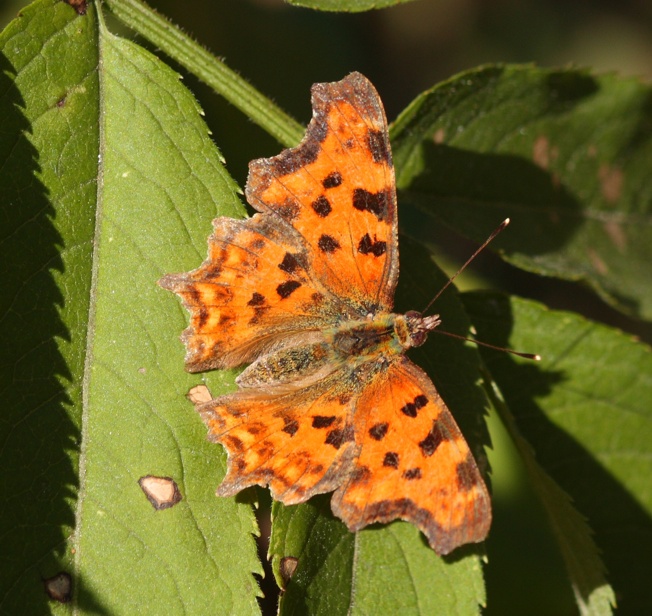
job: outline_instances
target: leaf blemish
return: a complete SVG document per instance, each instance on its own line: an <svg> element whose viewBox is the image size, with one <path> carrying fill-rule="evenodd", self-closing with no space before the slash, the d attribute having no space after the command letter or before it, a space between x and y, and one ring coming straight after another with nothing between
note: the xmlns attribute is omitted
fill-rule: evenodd
<svg viewBox="0 0 652 616"><path fill-rule="evenodd" d="M149 501L156 510L161 510L169 508L177 504L182 498L181 494L175 481L169 477L160 477L148 475L140 478L138 482L145 495Z"/></svg>
<svg viewBox="0 0 652 616"><path fill-rule="evenodd" d="M440 144L444 142L445 138L445 130L442 128L438 128L434 134L433 136L433 140L435 144Z"/></svg>
<svg viewBox="0 0 652 616"><path fill-rule="evenodd" d="M603 224L603 228L614 246L622 253L626 252L627 246L627 237L621 225L615 221L608 221Z"/></svg>
<svg viewBox="0 0 652 616"><path fill-rule="evenodd" d="M595 271L599 274L604 276L608 274L609 270L606 264L594 249L589 248L587 252L590 261Z"/></svg>
<svg viewBox="0 0 652 616"><path fill-rule="evenodd" d="M540 135L535 141L533 145L533 162L542 169L547 170L551 162L553 162L558 158L559 152L558 148L555 146L551 147L548 138L544 135Z"/></svg>
<svg viewBox="0 0 652 616"><path fill-rule="evenodd" d="M600 184L601 192L606 202L612 204L617 202L621 198L624 176L622 170L618 168L610 166L606 164L602 164L599 168L598 173L598 177Z"/></svg>

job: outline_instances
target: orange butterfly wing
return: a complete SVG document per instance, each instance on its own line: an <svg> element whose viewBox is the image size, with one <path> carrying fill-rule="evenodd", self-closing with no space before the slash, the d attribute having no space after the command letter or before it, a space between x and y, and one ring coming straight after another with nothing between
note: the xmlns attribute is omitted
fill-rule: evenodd
<svg viewBox="0 0 652 616"><path fill-rule="evenodd" d="M287 221L306 243L311 271L322 284L339 298L349 298L363 309L363 314L391 308L398 271L398 256L395 181L385 115L378 94L368 80L359 73L353 73L340 82L314 85L312 89L313 118L299 147L285 151L273 158L252 161L246 192L247 200L258 210L272 213L279 222Z"/></svg>
<svg viewBox="0 0 652 616"><path fill-rule="evenodd" d="M217 494L232 495L252 484L269 485L273 497L287 504L303 502L315 494L333 491L332 509L354 531L371 523L403 518L420 527L437 553L447 553L462 543L484 540L491 518L488 493L465 440L427 375L404 357L390 312L398 273L397 217L394 176L385 116L378 94L363 76L355 72L338 83L313 85L313 117L302 144L277 156L252 162L245 195L258 213L246 221L216 218L207 261L191 273L166 275L159 284L181 296L190 313L190 325L182 335L187 348L186 367L193 371L227 367L254 362L238 379L240 390L207 402L196 395L194 401L209 430L210 438L224 445L228 454L228 472Z"/></svg>
<svg viewBox="0 0 652 616"><path fill-rule="evenodd" d="M416 525L426 536L433 549L440 554L445 554L462 544L481 541L486 537L491 521L490 499L485 485L469 448L455 421L427 375L404 356L399 356L387 370L380 373L363 391L356 405L354 419L355 440L360 452L352 471L335 493L332 500L333 511L353 532L373 522L386 523L395 519L403 519Z"/></svg>
<svg viewBox="0 0 652 616"><path fill-rule="evenodd" d="M188 273L166 275L158 284L180 295L190 313L190 325L182 337L187 346L186 367L192 371L232 367L250 362L281 338L295 332L314 330L345 317L357 319L380 309L391 309L398 271L398 256L395 182L384 111L374 87L360 73L353 73L339 83L314 85L312 91L313 117L301 144L272 158L252 161L245 193L251 205L261 213L243 221L220 217L214 221L215 232L209 239L209 256L200 268Z"/></svg>
<svg viewBox="0 0 652 616"><path fill-rule="evenodd" d="M268 485L274 498L288 505L306 501L315 494L333 491L350 471L351 462L356 453L351 416L350 396L343 391L339 370L322 380L303 389L272 395L265 389L242 390L196 406L209 429L209 438L224 445L228 453L228 472L217 492L220 496L231 496L251 485Z"/></svg>

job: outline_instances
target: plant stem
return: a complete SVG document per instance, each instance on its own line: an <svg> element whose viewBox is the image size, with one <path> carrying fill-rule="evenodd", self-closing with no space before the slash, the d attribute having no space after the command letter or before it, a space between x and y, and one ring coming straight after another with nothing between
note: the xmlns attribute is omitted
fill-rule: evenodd
<svg viewBox="0 0 652 616"><path fill-rule="evenodd" d="M305 131L304 127L258 91L241 77L167 19L139 0L104 0L106 4L115 16L224 97L243 113L286 147L294 146L300 141Z"/></svg>

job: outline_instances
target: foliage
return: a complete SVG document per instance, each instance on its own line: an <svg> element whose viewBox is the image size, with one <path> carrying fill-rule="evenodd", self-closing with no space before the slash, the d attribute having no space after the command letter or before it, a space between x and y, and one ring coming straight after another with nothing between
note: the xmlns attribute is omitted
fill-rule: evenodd
<svg viewBox="0 0 652 616"><path fill-rule="evenodd" d="M238 186L227 172L195 100L172 69L145 48L109 32L95 4L39 0L29 6L0 34L0 192L2 199L2 377L4 404L1 453L3 498L0 612L25 613L258 613L260 563L256 555L253 495L218 500L213 493L226 467L222 450L206 441L204 427L183 396L193 384L206 381L214 395L233 387L233 374L185 375L179 336L188 318L174 297L154 284L163 273L186 271L202 262L213 216L245 216ZM619 309L650 319L652 292L649 284L652 133L649 87L637 81L576 70L493 65L458 75L416 97L391 127L401 210L478 241L507 215L515 221L495 244L504 260L538 275L586 283ZM529 485L539 499L581 614L610 614L616 590L623 613L644 612L650 605L647 575L652 541L652 360L648 346L584 317L497 292L456 293L451 287L436 304L448 331L468 335L472 323L481 341L541 353L539 364L436 336L416 360L429 371L480 458L488 438L482 415L493 408L517 449ZM327 495L297 507L274 506L270 554L276 580L283 588L280 613L477 613L486 600L482 566L491 567L492 553L470 545L445 558L436 557L413 526L400 522L351 534L330 513ZM112 13L226 98L285 146L301 137L300 125L176 28L135 0L110 0ZM421 308L444 277L431 260L430 244L403 237L397 309ZM175 478L183 498L175 507L157 512L144 497L137 479L148 474ZM74 575L71 602L56 604L43 592L43 581L64 570ZM280 571L287 556L299 559L290 581ZM335 8L362 10L374 3L340 1Z"/></svg>

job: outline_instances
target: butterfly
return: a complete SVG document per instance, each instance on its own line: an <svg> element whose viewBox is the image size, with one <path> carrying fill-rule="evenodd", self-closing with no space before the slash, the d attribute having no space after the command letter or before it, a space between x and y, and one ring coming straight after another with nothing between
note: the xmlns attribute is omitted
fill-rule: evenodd
<svg viewBox="0 0 652 616"><path fill-rule="evenodd" d="M236 380L238 391L196 404L212 441L223 444L228 454L228 470L216 494L229 497L252 485L269 486L273 498L287 505L305 502L315 494L332 492L331 509L353 532L373 523L403 519L419 527L436 553L447 554L460 545L485 540L492 519L489 494L466 441L430 378L404 355L409 348L421 346L440 321L438 315L424 316L414 311L402 315L391 312L399 269L395 178L384 110L377 91L361 73L352 73L339 82L315 84L312 88L313 116L302 143L273 157L251 161L245 195L257 213L249 219L216 218L206 261L192 272L165 275L158 284L179 295L190 314L190 325L181 335L186 347L186 369L193 372L249 365Z"/></svg>

